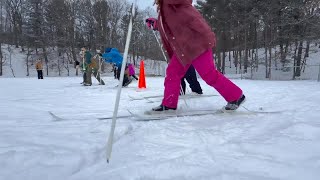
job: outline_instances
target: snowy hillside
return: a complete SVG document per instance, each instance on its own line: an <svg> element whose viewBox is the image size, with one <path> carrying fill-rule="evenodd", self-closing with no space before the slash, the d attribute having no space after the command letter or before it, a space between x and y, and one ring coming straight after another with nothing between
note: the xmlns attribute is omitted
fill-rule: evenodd
<svg viewBox="0 0 320 180"><path fill-rule="evenodd" d="M247 100L244 106L249 109L275 113L251 113L242 107L234 114L222 114L191 117L175 117L160 121L139 122L131 118L118 118L111 162L107 165L105 157L107 137L109 133L111 121L97 119L103 117L111 117L114 105L117 81L112 78L105 78L107 86L98 86L96 81L92 87L80 87L81 77L71 77L67 78L45 77L44 81L33 78L1 78L0 99L0 180L55 180L59 179L72 180L184 180L318 180L320 176L320 106L320 88L319 83L312 81L268 81L234 80L242 88L247 96ZM143 97L163 94L163 77L147 77L147 90L138 91L136 81L122 90L119 115L126 115L129 109L135 112L140 112L160 104L161 98L152 98L153 103L145 100L133 100L129 97ZM182 111L204 109L213 111L222 107L225 103L221 96L212 96L180 100L178 108ZM218 95L215 91L200 80L205 95Z"/></svg>
<svg viewBox="0 0 320 180"><path fill-rule="evenodd" d="M22 53L20 48L14 48L14 46L3 45L2 50L4 53L5 63L4 72L2 77L13 77L13 72L16 77L26 77L27 72L26 63L26 52ZM264 58L265 54L263 49L260 49L258 55L259 53L259 66L258 71L251 72L250 68L248 69L248 73L242 73L238 70L237 70L233 64L233 57L231 57L231 61L229 63L229 57L227 53L226 60L226 74L228 77L235 78L252 79L265 80L265 71ZM318 45L312 44L310 48L310 55L307 61L307 64L304 71L299 79L306 80L317 80L320 72L320 67L319 69L320 61L320 49ZM167 63L163 61L156 61L148 59L145 62L145 71L148 76L164 76ZM285 72L281 70L281 65L278 61L277 68L274 61L273 62L271 76L271 80L291 80L293 73L293 64L289 63L286 65L287 71ZM56 50L50 50L49 53L50 64L49 67L49 77L55 77L59 76L57 65L57 59L60 59L60 63L63 57L58 56ZM37 58L41 57L41 52L38 55L33 52L33 55L29 57L30 74L29 77L36 77L36 71L34 67L34 63ZM64 77L68 76L66 67L63 66L69 65L68 66L70 72L69 76L75 76L75 69L72 64L63 64L65 65L60 65L61 76ZM106 64L106 68L102 76L112 76L111 72L112 68L109 64ZM138 60L136 68L136 71L139 72L139 66L140 62ZM10 67L10 54L11 58L12 70ZM9 46L11 53L7 50ZM231 68L229 67L231 62ZM43 75L46 77L46 73ZM289 59L292 58L288 56ZM78 75L81 76L81 73Z"/></svg>

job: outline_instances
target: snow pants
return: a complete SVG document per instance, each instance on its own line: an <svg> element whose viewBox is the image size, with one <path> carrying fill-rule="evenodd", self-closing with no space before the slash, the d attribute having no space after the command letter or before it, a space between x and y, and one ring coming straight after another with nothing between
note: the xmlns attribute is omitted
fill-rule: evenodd
<svg viewBox="0 0 320 180"><path fill-rule="evenodd" d="M211 48L205 52L195 59L193 60L192 64L198 73L205 82L210 86L216 89L228 103L239 99L242 94L242 90L222 74L215 68L214 61ZM177 108L180 89L181 78L183 78L190 65L190 64L185 66L181 64L178 58L174 55L173 55L168 66L166 71L166 75L164 84L165 88L164 93L164 97L162 101L162 105L171 108Z"/></svg>

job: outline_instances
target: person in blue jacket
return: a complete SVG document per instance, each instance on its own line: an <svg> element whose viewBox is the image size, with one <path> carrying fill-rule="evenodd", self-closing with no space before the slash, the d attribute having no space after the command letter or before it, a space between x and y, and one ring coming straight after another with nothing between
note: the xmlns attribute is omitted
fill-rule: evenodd
<svg viewBox="0 0 320 180"><path fill-rule="evenodd" d="M120 76L122 65L123 57L120 53L118 49L114 48L107 48L106 47L105 52L102 56L104 58L105 62L114 64L117 68L117 79L120 80ZM125 68L125 72L124 76L123 85L124 87L129 85L132 81L133 80L129 78L128 69L127 65Z"/></svg>

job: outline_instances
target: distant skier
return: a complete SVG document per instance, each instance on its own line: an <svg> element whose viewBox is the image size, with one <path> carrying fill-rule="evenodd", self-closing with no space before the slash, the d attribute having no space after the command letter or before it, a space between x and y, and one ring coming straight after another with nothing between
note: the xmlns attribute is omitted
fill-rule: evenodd
<svg viewBox="0 0 320 180"><path fill-rule="evenodd" d="M102 59L102 55L100 50L96 50L97 54L91 59L91 64L90 62L89 66L91 69L92 73L99 83L99 85L105 85L104 81L101 78L101 67L103 62ZM90 79L89 81L91 81L91 76Z"/></svg>
<svg viewBox="0 0 320 180"><path fill-rule="evenodd" d="M187 71L185 75L181 80L181 82L182 94L181 92L179 93L184 95L186 91L186 87L185 78L188 83L189 83L189 87L191 88L192 92L196 93L197 94L203 94L202 89L200 85L200 84L197 79L196 72L193 66L191 65Z"/></svg>
<svg viewBox="0 0 320 180"><path fill-rule="evenodd" d="M92 61L91 60L92 56L90 52L85 48L83 48L85 47L81 48L81 52L80 53L82 59L82 63L83 79L83 85L86 86L91 86L92 84L91 80L92 70L89 66L89 65Z"/></svg>
<svg viewBox="0 0 320 180"><path fill-rule="evenodd" d="M152 18L148 18L146 21L148 27L154 30L159 30L163 45L167 52L170 59L166 72L164 96L163 100L160 106L152 109L154 111L176 110L177 109L181 79L185 74L191 64L192 64L204 81L209 85L216 89L224 98L227 102L227 105L223 108L226 110L235 110L244 102L245 98L241 89L233 83L215 68L213 57L212 50L216 45L215 35L212 31L210 27L202 16L192 4L192 0L155 0L155 4L157 5L158 19Z"/></svg>
<svg viewBox="0 0 320 180"><path fill-rule="evenodd" d="M38 79L43 79L43 66L42 59L38 59L36 65L35 66L37 71Z"/></svg>
<svg viewBox="0 0 320 180"><path fill-rule="evenodd" d="M117 68L117 79L120 80L120 76L121 72L123 58L118 49L114 48L106 48L104 55L103 53L103 57L105 61L105 62L110 63L114 63ZM125 87L129 85L132 81L132 78L129 77L128 66L125 66L125 70L123 82L122 86Z"/></svg>
<svg viewBox="0 0 320 180"><path fill-rule="evenodd" d="M129 72L129 76L133 77L134 79L138 80L138 79L135 74L135 68L133 64L129 63L128 66Z"/></svg>

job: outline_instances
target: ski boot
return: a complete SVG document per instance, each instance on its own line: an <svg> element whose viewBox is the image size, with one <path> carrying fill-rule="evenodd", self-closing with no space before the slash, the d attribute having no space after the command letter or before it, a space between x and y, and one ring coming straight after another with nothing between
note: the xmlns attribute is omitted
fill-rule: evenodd
<svg viewBox="0 0 320 180"><path fill-rule="evenodd" d="M158 111L156 112L165 111L171 110L175 110L178 108L170 108L163 105L159 105L161 106L158 106L154 108L152 108L152 111Z"/></svg>
<svg viewBox="0 0 320 180"><path fill-rule="evenodd" d="M225 111L234 111L239 108L240 105L245 102L245 97L243 94L239 99L235 101L229 102L228 103L224 108Z"/></svg>

